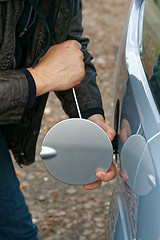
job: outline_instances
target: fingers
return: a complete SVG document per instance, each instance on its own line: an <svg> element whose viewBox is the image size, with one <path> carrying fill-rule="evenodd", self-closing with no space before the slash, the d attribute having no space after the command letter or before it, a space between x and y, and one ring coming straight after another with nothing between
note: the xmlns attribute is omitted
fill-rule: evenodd
<svg viewBox="0 0 160 240"><path fill-rule="evenodd" d="M106 124L102 122L97 122L97 123L106 133L111 141L114 139L115 135L115 130Z"/></svg>
<svg viewBox="0 0 160 240"><path fill-rule="evenodd" d="M109 170L107 171L109 172L99 172L96 174L96 178L97 177L100 179L94 182L89 184L83 185L84 189L89 190L97 189L97 188L101 187L102 183L102 181L105 182L107 182L115 178L116 176L116 169L114 164L112 161L112 163Z"/></svg>
<svg viewBox="0 0 160 240"><path fill-rule="evenodd" d="M63 43L67 45L67 47L72 48L72 47L76 47L80 49L83 47L81 45L78 41L74 40L70 40L66 41Z"/></svg>
<svg viewBox="0 0 160 240"><path fill-rule="evenodd" d="M81 45L78 41L74 40L73 40L79 49L83 48L82 47Z"/></svg>
<svg viewBox="0 0 160 240"><path fill-rule="evenodd" d="M87 119L95 123L103 129L106 133L111 141L114 139L115 135L115 130L109 126L104 122L104 119L102 115L98 114L95 114L91 116Z"/></svg>
<svg viewBox="0 0 160 240"><path fill-rule="evenodd" d="M114 163L112 162L110 169L109 168L108 172L99 172L96 174L96 178L97 177L102 181L107 182L115 178L116 176L116 169Z"/></svg>
<svg viewBox="0 0 160 240"><path fill-rule="evenodd" d="M97 189L97 188L101 187L102 182L100 179L92 183L84 185L83 186L84 189L89 190Z"/></svg>
<svg viewBox="0 0 160 240"><path fill-rule="evenodd" d="M115 130L106 124L104 124L103 129L107 134L110 140L112 141L114 139L115 135Z"/></svg>

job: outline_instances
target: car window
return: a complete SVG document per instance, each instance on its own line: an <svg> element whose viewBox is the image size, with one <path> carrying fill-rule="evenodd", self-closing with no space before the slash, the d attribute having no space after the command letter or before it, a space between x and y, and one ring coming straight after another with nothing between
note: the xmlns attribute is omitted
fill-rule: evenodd
<svg viewBox="0 0 160 240"><path fill-rule="evenodd" d="M142 60L145 72L154 98L156 103L159 110L160 112L160 97L159 99L160 93L160 0L146 0L145 10L144 13L143 32L142 53Z"/></svg>

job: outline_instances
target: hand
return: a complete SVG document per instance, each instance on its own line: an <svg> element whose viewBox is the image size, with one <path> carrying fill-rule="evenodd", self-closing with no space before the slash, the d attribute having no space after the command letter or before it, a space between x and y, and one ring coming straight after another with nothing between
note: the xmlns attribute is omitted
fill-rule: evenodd
<svg viewBox="0 0 160 240"><path fill-rule="evenodd" d="M100 179L94 182L83 186L85 189L90 190L95 189L100 187L102 183L102 181L107 182L113 179L116 175L116 171L114 163L112 162L110 169L106 172L98 172L96 175L97 179L98 178ZM115 133L114 129L109 126L106 124L105 124L103 116L99 114L95 114L87 119L95 123L101 127L107 134L111 141L112 141L115 135Z"/></svg>
<svg viewBox="0 0 160 240"><path fill-rule="evenodd" d="M51 47L45 55L45 56L41 58L37 65L33 68L28 68L34 79L36 84L36 95L38 96L51 91L61 91L69 89L78 84L83 80L85 74L83 58L83 54L80 49L81 49L81 44L74 40L70 40L65 42Z"/></svg>

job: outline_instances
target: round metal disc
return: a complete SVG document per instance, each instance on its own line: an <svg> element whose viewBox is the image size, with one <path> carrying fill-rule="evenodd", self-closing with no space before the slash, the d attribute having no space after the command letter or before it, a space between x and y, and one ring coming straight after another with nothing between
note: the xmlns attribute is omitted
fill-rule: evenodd
<svg viewBox="0 0 160 240"><path fill-rule="evenodd" d="M71 119L65 120L59 123L52 127L45 137L42 146L42 150L40 154L47 169L51 174L59 180L66 183L76 185L82 185L87 184L93 182L97 180L96 173L99 171L108 171L112 162L113 156L113 150L111 142L108 137L106 133L97 125L90 121L83 119L77 119Z"/></svg>

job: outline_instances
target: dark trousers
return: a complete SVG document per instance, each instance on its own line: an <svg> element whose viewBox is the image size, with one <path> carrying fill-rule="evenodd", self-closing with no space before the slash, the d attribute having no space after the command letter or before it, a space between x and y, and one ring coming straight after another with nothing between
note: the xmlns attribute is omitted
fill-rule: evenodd
<svg viewBox="0 0 160 240"><path fill-rule="evenodd" d="M33 224L30 214L23 195L19 187L19 181L16 175L8 148L2 135L0 131L0 240L38 240L37 235L37 228L35 224Z"/></svg>

